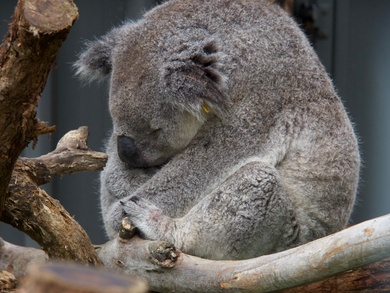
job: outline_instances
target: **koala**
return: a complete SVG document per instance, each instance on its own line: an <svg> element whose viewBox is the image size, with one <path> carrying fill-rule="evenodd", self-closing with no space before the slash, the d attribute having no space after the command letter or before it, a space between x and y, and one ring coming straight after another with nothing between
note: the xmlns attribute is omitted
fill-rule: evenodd
<svg viewBox="0 0 390 293"><path fill-rule="evenodd" d="M109 110L114 125L107 147L108 163L101 175L101 209L106 231L110 239L116 236L123 218L127 215L144 239L169 241L186 253L210 259L245 259L281 251L319 238L344 228L352 211L358 184L360 161L357 139L348 116L327 73L299 27L281 8L264 0L170 0L148 12L138 22L127 22L88 44L75 63L77 74L87 81L109 79Z"/></svg>

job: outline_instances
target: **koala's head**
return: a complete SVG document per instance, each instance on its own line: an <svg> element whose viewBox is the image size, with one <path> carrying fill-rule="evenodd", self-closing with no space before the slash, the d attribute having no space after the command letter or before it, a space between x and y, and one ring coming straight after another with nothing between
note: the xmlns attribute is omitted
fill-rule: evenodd
<svg viewBox="0 0 390 293"><path fill-rule="evenodd" d="M221 65L219 61L223 54L219 52L216 42L204 36L198 37L198 32L192 36L188 31L173 30L167 26L162 26L152 21L143 21L133 24L127 24L113 30L102 38L89 44L76 63L77 73L86 80L102 79L110 76L109 110L113 121L113 132L117 136L118 156L130 167L148 167L157 166L167 161L185 148L198 132L207 119L214 115L219 116L226 112L228 100L226 94L225 78L220 72Z"/></svg>

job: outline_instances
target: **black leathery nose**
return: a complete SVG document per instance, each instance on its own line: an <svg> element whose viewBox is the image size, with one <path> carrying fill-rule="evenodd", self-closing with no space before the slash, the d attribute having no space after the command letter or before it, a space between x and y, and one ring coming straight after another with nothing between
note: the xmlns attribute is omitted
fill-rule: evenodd
<svg viewBox="0 0 390 293"><path fill-rule="evenodd" d="M137 148L133 139L129 137L121 135L123 136L117 136L117 149L118 155L121 160L126 163L130 163L135 161L137 154Z"/></svg>

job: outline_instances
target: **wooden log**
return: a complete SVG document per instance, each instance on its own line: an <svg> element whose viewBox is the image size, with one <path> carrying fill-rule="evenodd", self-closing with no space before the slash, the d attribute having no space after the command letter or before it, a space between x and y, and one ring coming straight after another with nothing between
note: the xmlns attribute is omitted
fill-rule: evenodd
<svg viewBox="0 0 390 293"><path fill-rule="evenodd" d="M48 0L44 1L36 0L19 0L14 13L12 22L0 48L0 140L1 144L0 151L0 214L2 213L8 193L6 193L14 164L22 151L30 141L36 141L39 134L52 131L54 128L47 128L45 124L36 119L36 112L35 108L45 85L49 72L52 67L59 49L78 15L77 8L71 0Z"/></svg>
<svg viewBox="0 0 390 293"><path fill-rule="evenodd" d="M23 283L22 287L26 293L45 293L49 292L64 293L144 293L148 290L146 284L139 279L121 276L121 275L86 267L77 266L73 264L57 263L50 263L33 268L28 275Z"/></svg>

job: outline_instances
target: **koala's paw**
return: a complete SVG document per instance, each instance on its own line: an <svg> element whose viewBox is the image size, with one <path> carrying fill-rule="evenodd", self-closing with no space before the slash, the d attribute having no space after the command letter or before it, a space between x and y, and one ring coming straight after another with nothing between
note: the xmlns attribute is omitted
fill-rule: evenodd
<svg viewBox="0 0 390 293"><path fill-rule="evenodd" d="M126 201L122 201L120 202L126 215L130 218L130 220L139 230L143 236L149 239L154 240L158 239L163 229L162 228L163 223L167 220L167 217L163 215L160 209L146 199L141 198L134 196Z"/></svg>
<svg viewBox="0 0 390 293"><path fill-rule="evenodd" d="M109 237L111 239L115 237L121 228L121 224L123 219L126 215L123 209L123 207L119 202L115 202L117 203L112 204L109 208L106 215L103 215L105 219L105 226L107 234Z"/></svg>

